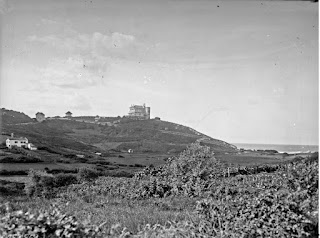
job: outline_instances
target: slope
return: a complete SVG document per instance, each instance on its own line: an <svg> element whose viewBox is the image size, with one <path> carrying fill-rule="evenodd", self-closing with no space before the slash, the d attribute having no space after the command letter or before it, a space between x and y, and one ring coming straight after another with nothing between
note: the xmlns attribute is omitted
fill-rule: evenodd
<svg viewBox="0 0 320 238"><path fill-rule="evenodd" d="M171 122L156 120L133 120L126 118L109 118L110 123L106 124L100 121L93 122L92 120L86 122L85 117L68 119L64 118L50 118L40 123L36 122L29 117L22 113L3 109L2 112L2 134L7 135L14 133L19 136L25 136L37 146L44 146L61 150L69 151L71 150L85 152L92 152L96 151L105 152L111 151L122 152L132 149L136 152L161 153L166 153L175 154L180 152L185 149L188 144L197 141L210 146L215 152L232 152L236 151L236 147L225 142L211 138L191 128Z"/></svg>

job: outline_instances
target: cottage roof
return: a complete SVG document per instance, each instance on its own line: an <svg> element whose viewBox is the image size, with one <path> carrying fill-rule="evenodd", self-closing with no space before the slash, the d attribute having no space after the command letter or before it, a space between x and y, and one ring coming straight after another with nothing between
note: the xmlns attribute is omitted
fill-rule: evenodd
<svg viewBox="0 0 320 238"><path fill-rule="evenodd" d="M23 141L28 139L25 137L11 137L6 139L13 140L23 140Z"/></svg>
<svg viewBox="0 0 320 238"><path fill-rule="evenodd" d="M45 114L41 112L37 112L36 115L43 115Z"/></svg>

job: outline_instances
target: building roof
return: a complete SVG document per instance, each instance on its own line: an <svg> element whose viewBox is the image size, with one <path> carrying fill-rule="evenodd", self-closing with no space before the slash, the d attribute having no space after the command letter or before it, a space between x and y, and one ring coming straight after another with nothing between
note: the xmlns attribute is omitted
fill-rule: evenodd
<svg viewBox="0 0 320 238"><path fill-rule="evenodd" d="M130 108L145 108L145 106L137 105L134 105L130 106Z"/></svg>
<svg viewBox="0 0 320 238"><path fill-rule="evenodd" d="M67 112L65 113L67 114L73 114L69 111Z"/></svg>
<svg viewBox="0 0 320 238"><path fill-rule="evenodd" d="M43 115L45 114L41 112L37 112L36 115L40 114Z"/></svg>
<svg viewBox="0 0 320 238"><path fill-rule="evenodd" d="M27 140L27 138L25 137L11 137L6 139L13 140Z"/></svg>

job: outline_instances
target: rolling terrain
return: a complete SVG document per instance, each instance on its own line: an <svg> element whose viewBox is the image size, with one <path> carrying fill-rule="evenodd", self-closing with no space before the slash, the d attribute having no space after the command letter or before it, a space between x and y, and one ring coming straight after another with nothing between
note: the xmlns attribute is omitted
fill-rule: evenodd
<svg viewBox="0 0 320 238"><path fill-rule="evenodd" d="M108 169L124 169L124 165L131 166L130 171L134 165L142 166L163 164L166 158L178 155L182 151L191 143L198 142L202 145L208 145L214 152L216 157L225 163L242 165L253 164L277 163L281 161L293 159L295 155L290 156L278 153L267 153L250 151L240 152L236 147L223 141L212 138L193 129L185 126L170 122L152 119L150 120L134 120L124 117L103 117L87 116L67 118L56 117L48 118L42 122L38 122L23 113L2 108L0 111L1 118L0 124L1 128L0 143L2 143L2 150L5 149L5 141L13 132L15 136L20 136L27 137L31 143L38 147L38 151L28 152L29 156L40 158L43 162L48 164L48 168L57 166L52 164L60 163L68 170L68 162L75 165L85 163L101 165ZM2 152L0 158L5 157L18 157L22 155L13 155L10 151ZM34 168L34 164L29 164L26 169ZM2 164L2 169L12 166ZM127 153L130 148L134 153Z"/></svg>
<svg viewBox="0 0 320 238"><path fill-rule="evenodd" d="M188 127L174 123L158 120L131 120L127 118L108 118L109 124L103 117L96 121L92 120L92 117L60 118L50 118L40 123L22 113L4 109L1 109L2 121L1 125L2 137L5 138L13 133L18 136L23 136L28 138L36 147L49 147L54 150L55 149L62 150L66 152L84 153L97 152L125 152L131 149L135 152L142 153L163 153L176 154L185 149L187 145L196 141L209 145L215 152L236 152L236 147L225 142L211 138Z"/></svg>

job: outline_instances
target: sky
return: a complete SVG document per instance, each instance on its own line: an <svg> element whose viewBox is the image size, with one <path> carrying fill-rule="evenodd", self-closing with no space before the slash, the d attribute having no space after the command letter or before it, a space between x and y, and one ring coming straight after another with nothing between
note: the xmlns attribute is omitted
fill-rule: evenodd
<svg viewBox="0 0 320 238"><path fill-rule="evenodd" d="M232 143L291 144L317 145L319 136L318 61L318 4L307 1L295 1L167 0L48 0L8 1L0 0L0 92L0 105L5 108L23 112L32 117L40 110L47 116L63 116L69 110L76 116L84 115L115 116L128 114L130 105L146 103L151 109L151 117L159 117L163 120L188 126L212 137Z"/></svg>

